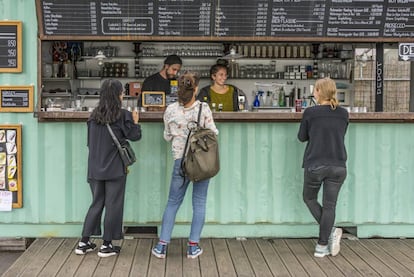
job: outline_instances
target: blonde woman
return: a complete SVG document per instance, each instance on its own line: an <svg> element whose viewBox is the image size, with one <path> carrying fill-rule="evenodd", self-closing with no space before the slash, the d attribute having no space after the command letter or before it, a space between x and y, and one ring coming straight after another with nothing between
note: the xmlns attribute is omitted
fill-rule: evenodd
<svg viewBox="0 0 414 277"><path fill-rule="evenodd" d="M303 159L304 176L303 199L313 216L319 224L319 237L318 242L315 248L314 257L322 257L329 255L336 256L340 250L340 241L342 234L342 229L334 227L336 204L339 192L347 174L346 166L347 156L344 140L349 120L348 112L343 108L338 105L338 101L336 97L336 84L331 78L324 78L316 81L313 93L318 105L305 109L298 133L298 139L302 142L307 141ZM318 194L323 184L323 195L322 206L318 201Z"/></svg>

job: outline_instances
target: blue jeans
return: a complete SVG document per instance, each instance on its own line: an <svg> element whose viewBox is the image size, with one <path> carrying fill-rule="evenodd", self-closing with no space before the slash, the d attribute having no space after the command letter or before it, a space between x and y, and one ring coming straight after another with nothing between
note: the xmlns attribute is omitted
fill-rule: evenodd
<svg viewBox="0 0 414 277"><path fill-rule="evenodd" d="M160 239L168 243L170 242L176 216L178 210L181 205L190 182L188 179L184 179L180 174L181 159L179 159L174 161L174 166L170 186L168 202L163 215ZM203 226L205 221L206 203L209 179L193 183L192 203L193 213L189 240L193 242L199 242Z"/></svg>
<svg viewBox="0 0 414 277"><path fill-rule="evenodd" d="M335 214L337 198L341 187L347 175L347 171L345 167L331 166L317 166L304 169L304 176L303 199L313 216L319 224L319 238L318 243L322 245L327 245L330 233L335 221ZM322 207L319 203L317 198L322 184L323 184L323 192Z"/></svg>

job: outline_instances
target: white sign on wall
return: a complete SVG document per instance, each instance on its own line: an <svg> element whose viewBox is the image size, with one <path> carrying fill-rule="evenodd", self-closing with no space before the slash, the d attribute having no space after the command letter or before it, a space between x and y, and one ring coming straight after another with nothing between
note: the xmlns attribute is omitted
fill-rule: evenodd
<svg viewBox="0 0 414 277"><path fill-rule="evenodd" d="M400 43L399 46L399 59L405 61L414 61L414 43Z"/></svg>

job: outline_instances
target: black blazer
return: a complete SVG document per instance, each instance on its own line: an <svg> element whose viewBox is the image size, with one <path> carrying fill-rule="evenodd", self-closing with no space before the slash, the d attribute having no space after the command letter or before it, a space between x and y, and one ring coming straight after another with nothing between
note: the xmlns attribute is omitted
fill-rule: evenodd
<svg viewBox="0 0 414 277"><path fill-rule="evenodd" d="M90 118L87 123L88 129L88 133L87 144L89 149L88 166L88 180L92 179L99 180L106 180L118 178L126 174L126 171L116 145L115 144L106 126L107 125L100 125ZM131 112L123 109L121 117L115 122L110 125L114 133L122 145L127 140L136 141L141 138L141 128L139 124L135 124L133 121Z"/></svg>

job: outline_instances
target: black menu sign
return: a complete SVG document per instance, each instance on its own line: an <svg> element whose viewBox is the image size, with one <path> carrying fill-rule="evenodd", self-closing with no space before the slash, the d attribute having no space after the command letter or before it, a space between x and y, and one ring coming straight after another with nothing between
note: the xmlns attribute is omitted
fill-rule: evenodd
<svg viewBox="0 0 414 277"><path fill-rule="evenodd" d="M0 21L0 72L22 72L22 21Z"/></svg>
<svg viewBox="0 0 414 277"><path fill-rule="evenodd" d="M414 0L364 1L358 0L336 0L320 1L298 0L252 0L248 1L232 0L221 1L217 0L164 0L160 1L150 0L109 0L105 1L83 0L35 0L40 11L42 38L71 36L116 37L142 37L142 39L154 39L154 37L195 38L218 40L225 38L251 39L256 37L260 39L289 38L314 39L321 38L356 38L361 41L365 39L385 41L401 38L413 38Z"/></svg>
<svg viewBox="0 0 414 277"><path fill-rule="evenodd" d="M0 112L33 112L33 86L0 86Z"/></svg>

